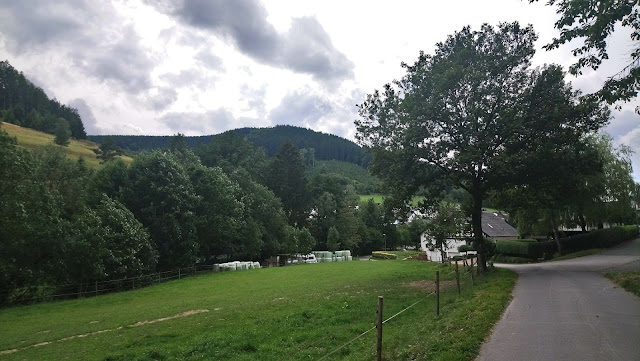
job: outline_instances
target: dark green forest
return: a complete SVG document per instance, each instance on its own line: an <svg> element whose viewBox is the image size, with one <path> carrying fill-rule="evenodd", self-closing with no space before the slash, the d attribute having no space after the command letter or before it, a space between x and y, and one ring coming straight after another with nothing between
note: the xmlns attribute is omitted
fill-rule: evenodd
<svg viewBox="0 0 640 361"><path fill-rule="evenodd" d="M18 71L10 65L8 61L0 61L0 116L7 122L51 134L55 134L56 128L63 127L68 127L73 138L80 139L87 139L83 123L76 109L61 104L55 99L49 99L43 90L35 85L25 77L23 73Z"/></svg>
<svg viewBox="0 0 640 361"><path fill-rule="evenodd" d="M349 140L333 135L315 131L310 129L287 125L279 125L271 128L240 128L223 133L232 132L244 136L252 145L263 148L268 156L274 156L283 142L289 139L298 149L314 149L316 160L335 160L347 162L366 167L371 159L361 147ZM101 144L108 138L112 138L118 147L131 152L138 152L164 148L168 147L172 136L151 136L117 135L110 136L96 135L89 135L89 140ZM193 136L184 136L185 141L188 147L193 149L214 142L221 135Z"/></svg>
<svg viewBox="0 0 640 361"><path fill-rule="evenodd" d="M411 239L408 226L396 226L379 205L372 202L360 205L355 189L362 184L310 159L309 152L301 151L292 142L284 142L274 157L268 157L262 148L255 147L241 135L229 132L208 146L191 151L182 136L173 137L166 148L137 155L130 166L120 159L109 160L98 170L87 167L83 160L71 161L55 146L32 150L19 148L15 139L0 130L0 226L0 282L3 286L0 303L15 303L46 297L47 292L55 292L56 285L77 284L135 276L182 267L239 259L260 261L278 253L306 253L327 248L329 230L339 248L352 249L356 255L383 248L386 239L388 247L417 243L417 232ZM308 163L316 163L317 173L306 170Z"/></svg>

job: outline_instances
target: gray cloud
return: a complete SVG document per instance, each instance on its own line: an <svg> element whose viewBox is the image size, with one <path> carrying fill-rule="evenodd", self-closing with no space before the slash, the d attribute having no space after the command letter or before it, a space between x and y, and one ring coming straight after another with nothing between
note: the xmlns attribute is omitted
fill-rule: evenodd
<svg viewBox="0 0 640 361"><path fill-rule="evenodd" d="M218 69L222 68L223 63L222 59L214 54L210 51L206 50L202 50L196 54L195 59L199 61L211 69Z"/></svg>
<svg viewBox="0 0 640 361"><path fill-rule="evenodd" d="M0 6L0 35L11 52L18 55L28 53L33 53L41 56L49 52L68 56L78 68L103 81L116 83L129 93L137 94L150 87L151 83L149 73L156 64L145 51L132 25L125 25L111 3L75 0L60 2L41 0L32 1L5 1Z"/></svg>
<svg viewBox="0 0 640 361"><path fill-rule="evenodd" d="M215 76L207 76L201 71L193 69L185 70L176 73L168 73L160 75L159 78L164 81L168 82L170 86L174 88L188 87L195 87L201 89L207 88L213 84L217 79Z"/></svg>
<svg viewBox="0 0 640 361"><path fill-rule="evenodd" d="M156 111L161 111L167 108L175 102L178 98L178 94L176 90L170 87L163 87L159 88L157 94L150 96L145 96L146 100L150 107Z"/></svg>
<svg viewBox="0 0 640 361"><path fill-rule="evenodd" d="M172 131L187 134L216 134L229 129L234 128L233 124L237 121L232 113L221 107L220 109L200 113L188 112L180 112L168 113L161 118L161 121L167 125Z"/></svg>
<svg viewBox="0 0 640 361"><path fill-rule="evenodd" d="M614 117L610 122L605 128L604 130L608 133L615 138L624 135L628 133L640 125L640 116L634 112L630 110L626 110L621 112L613 112L612 114Z"/></svg>
<svg viewBox="0 0 640 361"><path fill-rule="evenodd" d="M295 92L287 95L283 98L279 106L270 111L269 117L273 124L288 124L308 127L312 127L320 118L333 110L331 104L327 101L319 96L300 92Z"/></svg>
<svg viewBox="0 0 640 361"><path fill-rule="evenodd" d="M101 134L101 130L95 117L91 109L88 105L85 100L80 98L76 98L69 102L69 106L77 109L80 116L85 129L86 133L90 135L96 135Z"/></svg>
<svg viewBox="0 0 640 361"><path fill-rule="evenodd" d="M330 38L320 23L313 16L294 19L288 33L280 34L266 21L267 11L255 0L236 0L232 1L214 0L177 0L160 3L148 1L160 11L174 16L180 21L196 28L204 29L225 37L232 41L242 53L262 63L312 75L316 80L330 84L334 84L344 79L353 77L353 63L343 54L334 48Z"/></svg>
<svg viewBox="0 0 640 361"><path fill-rule="evenodd" d="M70 41L82 46L90 41L81 30L87 26L82 21L95 12L89 3L80 0L76 0L60 3L43 0L35 1L4 1L0 7L0 33L11 50L16 53L23 53L35 47Z"/></svg>
<svg viewBox="0 0 640 361"><path fill-rule="evenodd" d="M81 59L76 64L104 81L117 83L130 93L137 94L151 87L150 71L154 68L155 64L141 46L139 38L132 26L128 26L122 32L122 37L115 42L98 47L88 54L82 50L76 49L75 53L78 55L75 59Z"/></svg>

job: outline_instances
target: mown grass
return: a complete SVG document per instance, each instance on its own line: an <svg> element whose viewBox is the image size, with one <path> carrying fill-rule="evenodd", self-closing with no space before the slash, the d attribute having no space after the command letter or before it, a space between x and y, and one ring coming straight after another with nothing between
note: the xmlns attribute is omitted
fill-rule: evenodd
<svg viewBox="0 0 640 361"><path fill-rule="evenodd" d="M48 145L52 145L61 148L68 157L73 160L77 160L82 157L85 160L86 164L94 168L99 168L101 165L99 160L93 150L98 148L98 144L84 140L70 140L70 144L66 147L55 145L54 140L54 136L46 133L28 128L26 128L3 122L0 126L0 129L4 130L11 136L16 137L19 146L24 148L33 149L41 148ZM123 160L128 163L132 162L132 157L122 156Z"/></svg>
<svg viewBox="0 0 640 361"><path fill-rule="evenodd" d="M387 253L395 254L398 258L400 260L413 257L423 253L425 252L413 250L399 250L397 251L384 251Z"/></svg>
<svg viewBox="0 0 640 361"><path fill-rule="evenodd" d="M605 276L626 290L640 297L640 269L635 271L630 271L611 273L607 273Z"/></svg>
<svg viewBox="0 0 640 361"><path fill-rule="evenodd" d="M384 325L384 359L471 360L509 300L516 274L505 270L495 270L472 287L466 274L464 278L462 298L454 292L451 269L437 264L415 261L327 263L203 275L133 291L87 299L19 307L0 311L0 350L18 349L15 353L0 354L0 358L10 360L53 360L72 359L95 360L255 360L318 359L373 326L375 322L378 295L384 296L384 314L387 318L419 300L424 300ZM375 330L333 355L329 359L354 360L373 359L375 352ZM435 317L433 290L433 280L436 269L441 270L442 285L449 288L441 296L441 316ZM134 327L126 326L145 320L151 320L205 308L210 312ZM25 349L31 345L100 330L111 331Z"/></svg>

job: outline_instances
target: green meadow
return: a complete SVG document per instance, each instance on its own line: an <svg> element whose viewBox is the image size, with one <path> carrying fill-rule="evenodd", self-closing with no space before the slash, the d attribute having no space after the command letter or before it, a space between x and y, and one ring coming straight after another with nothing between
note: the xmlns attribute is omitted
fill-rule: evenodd
<svg viewBox="0 0 640 361"><path fill-rule="evenodd" d="M24 306L0 310L0 360L258 360L319 359L375 325L378 295L384 296L384 315L385 319L413 304L419 302L384 325L383 359L430 360L471 360L509 300L516 276L507 270L494 270L471 286L469 273L462 277L462 296L456 295L453 269L427 262L399 261L361 261L313 264L232 272L205 274L132 291L90 298ZM333 360L361 360L375 358L376 334L374 330L327 358ZM434 279L436 270L440 270L443 290L440 317L435 316Z"/></svg>
<svg viewBox="0 0 640 361"><path fill-rule="evenodd" d="M92 150L98 148L98 144L84 140L77 140L71 139L70 143L67 147L59 146L54 143L54 135L49 134L28 128L26 128L3 122L0 125L0 129L4 130L11 136L17 139L18 146L29 149L37 149L48 145L61 148L68 158L75 160L83 158L88 165L94 168L100 167L100 161ZM123 160L128 163L132 162L132 157L122 156Z"/></svg>

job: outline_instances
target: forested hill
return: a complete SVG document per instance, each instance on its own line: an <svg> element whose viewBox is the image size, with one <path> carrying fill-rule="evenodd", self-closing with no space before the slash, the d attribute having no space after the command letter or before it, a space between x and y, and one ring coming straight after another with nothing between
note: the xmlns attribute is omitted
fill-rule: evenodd
<svg viewBox="0 0 640 361"><path fill-rule="evenodd" d="M80 139L86 139L86 134L82 121L76 109L60 104L56 99L49 99L45 92L30 81L20 72L11 66L8 61L0 61L0 116L6 122L52 134L61 126L69 129L73 138Z"/></svg>
<svg viewBox="0 0 640 361"><path fill-rule="evenodd" d="M337 160L365 166L369 163L369 157L362 148L353 142L337 136L314 131L310 129L286 125L281 125L269 128L241 128L228 131L237 133L242 135L255 146L262 147L269 156L273 156L284 141L288 139L300 149L307 148L315 148L315 158L319 160ZM171 136L137 136L129 135L97 136L93 135L88 137L92 142L101 143L108 137L112 137L118 147L134 152L164 148L168 148ZM215 141L216 134L205 136L185 136L186 143L192 148Z"/></svg>

